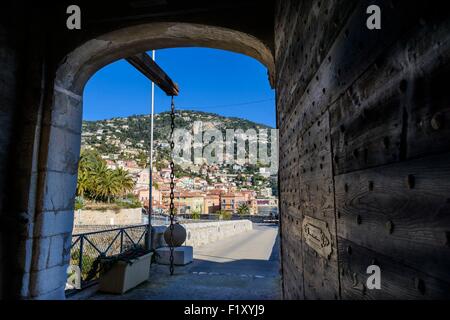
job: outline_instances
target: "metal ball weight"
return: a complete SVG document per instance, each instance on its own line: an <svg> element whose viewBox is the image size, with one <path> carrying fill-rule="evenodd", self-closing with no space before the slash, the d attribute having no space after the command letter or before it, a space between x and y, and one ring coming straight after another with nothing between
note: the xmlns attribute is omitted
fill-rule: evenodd
<svg viewBox="0 0 450 320"><path fill-rule="evenodd" d="M186 229L181 225L177 223L173 225L173 235L172 233L173 238L173 242L171 242L171 233L170 226L168 226L164 233L164 239L168 246L178 247L182 245L185 242L187 235Z"/></svg>

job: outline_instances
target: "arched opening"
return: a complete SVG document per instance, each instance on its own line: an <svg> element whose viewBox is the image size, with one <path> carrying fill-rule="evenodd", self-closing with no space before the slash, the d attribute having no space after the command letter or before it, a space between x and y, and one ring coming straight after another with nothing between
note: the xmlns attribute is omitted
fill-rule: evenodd
<svg viewBox="0 0 450 320"><path fill-rule="evenodd" d="M227 50L247 55L258 60L268 68L269 80L273 86L275 67L272 51L262 42L253 36L237 31L225 28L188 23L151 23L118 30L89 41L76 49L66 57L57 70L55 86L70 91L75 94L80 95L88 79L100 68L116 60L153 49L180 47L206 47Z"/></svg>
<svg viewBox="0 0 450 320"><path fill-rule="evenodd" d="M257 38L235 30L194 24L178 23L152 23L118 30L89 41L82 45L66 56L57 69L52 100L46 114L49 125L42 129L43 145L48 146L40 150L40 158L45 168L39 175L37 211L40 216L36 219L41 222L35 226L34 234L37 235L33 244L33 250L39 253L32 258L38 261L46 259L46 266L36 273L32 273L29 280L31 297L40 297L63 298L66 272L70 256L71 235L73 220L73 210L81 136L82 106L82 96L85 84L94 73L102 67L116 60L151 49L194 46L217 48L241 53L257 59L268 68L269 80L273 85L274 77L274 61L271 51ZM41 237L50 243L46 248L44 241L38 241ZM49 277L53 277L51 282L44 282Z"/></svg>

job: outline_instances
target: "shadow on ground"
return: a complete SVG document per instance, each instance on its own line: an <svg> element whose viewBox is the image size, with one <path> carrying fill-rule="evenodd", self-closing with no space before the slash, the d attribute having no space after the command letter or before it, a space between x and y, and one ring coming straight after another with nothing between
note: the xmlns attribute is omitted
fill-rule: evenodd
<svg viewBox="0 0 450 320"><path fill-rule="evenodd" d="M223 254L214 254L214 250L208 250L204 248L199 249L193 262L189 265L176 267L174 275L170 276L168 266L155 264L151 265L151 274L148 282L144 283L123 295L117 295L98 293L90 299L151 300L273 300L281 298L281 284L279 258L279 240L277 227L262 224L247 234L230 240L240 244L239 249L230 250L231 255ZM273 237L273 244L269 258L253 259L234 258L243 249L252 250L244 246L255 245L251 242L258 242L259 232L264 232L269 236ZM235 247L233 243L227 243L227 249Z"/></svg>

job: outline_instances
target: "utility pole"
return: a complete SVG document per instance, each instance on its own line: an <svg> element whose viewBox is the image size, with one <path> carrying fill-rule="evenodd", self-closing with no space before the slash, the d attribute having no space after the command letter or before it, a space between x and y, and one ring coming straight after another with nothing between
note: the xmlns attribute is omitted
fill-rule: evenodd
<svg viewBox="0 0 450 320"><path fill-rule="evenodd" d="M152 242L152 237L151 233L152 229L151 219L153 211L153 199L152 195L153 177L152 173L153 171L153 146L154 112L154 83L152 80L151 85L151 123L150 146L150 150L149 159L150 159L149 166L149 199L148 216L148 220L149 240L149 248L151 248ZM155 61L155 50L152 50L152 60Z"/></svg>
<svg viewBox="0 0 450 320"><path fill-rule="evenodd" d="M149 203L147 215L148 215L148 221L147 225L148 231L146 234L146 248L151 250L151 231L152 223L151 218L153 211L152 191L153 179L152 175L153 167L153 141L154 97L154 88L155 84L165 92L169 96L177 96L179 92L178 86L155 62L155 50L152 50L152 58L145 52L134 55L126 58L126 61L129 63L145 76L152 81L151 106L151 134L149 156L150 160L149 169Z"/></svg>

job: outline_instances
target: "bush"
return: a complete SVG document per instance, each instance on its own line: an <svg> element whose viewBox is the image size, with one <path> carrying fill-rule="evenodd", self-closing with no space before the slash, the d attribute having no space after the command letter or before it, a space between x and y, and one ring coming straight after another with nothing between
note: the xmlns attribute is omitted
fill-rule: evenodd
<svg viewBox="0 0 450 320"><path fill-rule="evenodd" d="M116 205L121 208L140 208L143 206L142 204L136 196L131 194L129 195L128 195L124 198L120 199L116 199L115 202Z"/></svg>
<svg viewBox="0 0 450 320"><path fill-rule="evenodd" d="M223 211L222 210L218 212L219 215L219 219L222 220L230 220L232 218L232 214L231 212Z"/></svg>
<svg viewBox="0 0 450 320"><path fill-rule="evenodd" d="M250 209L248 205L249 204L243 203L240 205L239 206L237 210L237 213L240 215L246 215L250 214Z"/></svg>
<svg viewBox="0 0 450 320"><path fill-rule="evenodd" d="M78 195L75 199L75 207L74 205L75 210L80 210L84 208L85 204L84 198L79 196Z"/></svg>
<svg viewBox="0 0 450 320"><path fill-rule="evenodd" d="M201 218L201 214L200 210L194 210L192 213L191 218L195 220L199 220Z"/></svg>

